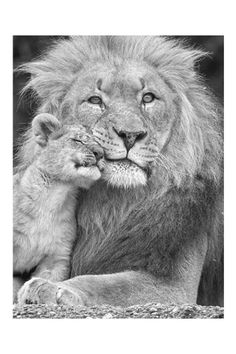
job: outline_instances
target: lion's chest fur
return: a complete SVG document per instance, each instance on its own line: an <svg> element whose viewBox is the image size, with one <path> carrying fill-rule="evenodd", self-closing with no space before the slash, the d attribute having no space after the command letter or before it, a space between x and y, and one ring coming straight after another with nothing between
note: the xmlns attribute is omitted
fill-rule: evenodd
<svg viewBox="0 0 236 354"><path fill-rule="evenodd" d="M158 191L152 190L151 186L135 190L122 190L107 186L101 182L95 185L80 199L81 203L78 210L78 224L79 228L78 239L72 262L72 275L78 274L95 274L128 270L147 269L151 272L165 275L170 269L174 269L174 261L183 248L183 244L190 242L201 233L201 227L207 223L205 206L206 191L202 190L196 186L195 191L180 190L175 188L170 189L162 188Z"/></svg>
<svg viewBox="0 0 236 354"><path fill-rule="evenodd" d="M137 193L124 190L119 190L118 188L108 187L101 182L88 191L82 199L78 211L78 223L82 231L83 238L86 238L87 242L94 242L92 238L102 243L105 238L109 238L109 235L112 233L124 223L129 221L128 220L130 213L134 208L142 194L142 189Z"/></svg>
<svg viewBox="0 0 236 354"><path fill-rule="evenodd" d="M110 260L112 262L111 258L115 259L120 251L128 257L129 253L126 248L127 237L129 233L136 234L136 237L139 238L138 226L132 219L136 209L140 211L140 206L147 192L144 187L136 190L124 190L107 186L102 182L95 184L87 193L81 196L78 211L78 222L79 230L78 239L74 255L77 265L76 274L82 274L96 271L93 269L93 264L99 261L105 266L107 262L106 257L109 253L111 255ZM145 210L141 213L145 214ZM142 231L140 228L140 236Z"/></svg>

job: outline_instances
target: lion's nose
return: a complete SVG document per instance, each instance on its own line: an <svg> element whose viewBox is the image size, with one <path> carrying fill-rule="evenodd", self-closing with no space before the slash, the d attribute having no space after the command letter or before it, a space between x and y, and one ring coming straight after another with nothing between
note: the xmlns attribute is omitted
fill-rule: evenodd
<svg viewBox="0 0 236 354"><path fill-rule="evenodd" d="M134 146L135 142L144 138L147 134L147 132L145 131L140 131L132 132L124 130L119 130L119 131L114 128L114 129L118 135L119 136L123 139L125 145L128 151Z"/></svg>

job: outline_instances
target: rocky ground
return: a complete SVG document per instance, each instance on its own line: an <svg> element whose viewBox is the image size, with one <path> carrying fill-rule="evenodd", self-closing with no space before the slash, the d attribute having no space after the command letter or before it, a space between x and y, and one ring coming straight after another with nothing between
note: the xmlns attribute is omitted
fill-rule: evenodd
<svg viewBox="0 0 236 354"><path fill-rule="evenodd" d="M211 318L224 318L224 308L211 306L208 307L196 305L172 305L146 304L146 305L134 306L126 308L122 308L109 306L100 306L84 307L80 306L74 307L70 307L58 305L27 305L22 307L14 306L13 311L13 318L17 319L28 318L50 318L54 319L71 318L88 319L101 318L105 319L126 318L158 318L162 319L171 318L196 318L200 319Z"/></svg>

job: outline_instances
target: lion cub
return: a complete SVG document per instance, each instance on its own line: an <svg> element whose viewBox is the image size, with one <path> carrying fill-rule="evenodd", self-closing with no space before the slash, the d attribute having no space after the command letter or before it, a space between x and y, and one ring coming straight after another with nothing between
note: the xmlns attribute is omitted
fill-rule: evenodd
<svg viewBox="0 0 236 354"><path fill-rule="evenodd" d="M35 155L34 162L23 172L19 172L14 177L14 225L13 248L13 270L15 275L34 270L33 275L53 281L61 281L67 279L69 275L71 249L76 235L76 221L75 212L78 188L89 188L101 175L98 165L102 165L103 150L83 126L66 126L62 127L60 122L53 116L49 114L40 114L33 119L32 126L37 148L31 153Z"/></svg>

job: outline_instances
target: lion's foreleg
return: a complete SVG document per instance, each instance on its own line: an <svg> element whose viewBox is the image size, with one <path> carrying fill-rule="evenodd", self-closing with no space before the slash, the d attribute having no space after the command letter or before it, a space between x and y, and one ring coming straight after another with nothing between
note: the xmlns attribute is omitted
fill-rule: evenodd
<svg viewBox="0 0 236 354"><path fill-rule="evenodd" d="M74 304L79 304L87 306L108 304L108 305L125 307L139 304L143 304L152 302L159 303L184 303L188 302L188 298L184 289L177 284L173 283L166 284L144 272L129 271L121 273L100 275L87 275L75 277L62 283L58 298L59 303L71 304L71 297L73 293Z"/></svg>
<svg viewBox="0 0 236 354"><path fill-rule="evenodd" d="M201 235L196 241L192 242L178 258L176 261L176 265L172 275L163 277L153 276L149 272L133 271L129 271L120 273L99 275L88 275L78 276L61 283L62 293L65 299L61 302L67 303L67 298L68 290L72 292L71 298L74 299L74 295L78 296L73 303L85 305L98 305L107 304L115 306L129 306L137 304L144 304L149 302L162 303L196 303L199 282L207 250L207 239L206 235Z"/></svg>

